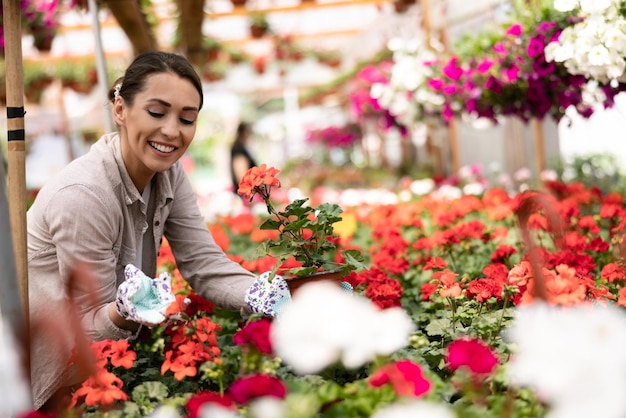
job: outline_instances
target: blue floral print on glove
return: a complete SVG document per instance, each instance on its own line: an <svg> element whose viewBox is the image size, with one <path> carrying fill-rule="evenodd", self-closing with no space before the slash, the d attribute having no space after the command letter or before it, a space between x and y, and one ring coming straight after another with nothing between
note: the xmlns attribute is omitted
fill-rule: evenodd
<svg viewBox="0 0 626 418"><path fill-rule="evenodd" d="M283 277L276 274L270 282L269 280L271 273L270 271L260 274L247 291L245 297L245 301L253 312L266 316L273 317L277 316L285 305L291 300L291 295L288 288L288 284Z"/></svg>
<svg viewBox="0 0 626 418"><path fill-rule="evenodd" d="M171 289L171 276L166 272L160 274L157 278L153 279L147 276L134 265L128 264L124 269L125 281L118 288L116 300L116 308L118 313L124 318L150 327L158 325L164 322L166 318L165 312L168 307L176 299Z"/></svg>

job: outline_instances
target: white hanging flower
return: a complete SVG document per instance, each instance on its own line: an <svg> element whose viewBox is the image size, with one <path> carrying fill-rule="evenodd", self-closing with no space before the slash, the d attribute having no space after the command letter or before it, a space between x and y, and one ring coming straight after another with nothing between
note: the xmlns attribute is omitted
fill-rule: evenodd
<svg viewBox="0 0 626 418"><path fill-rule="evenodd" d="M610 7L614 7L619 3L614 0L580 0L580 7L583 13L588 14L601 14L607 11Z"/></svg>
<svg viewBox="0 0 626 418"><path fill-rule="evenodd" d="M373 98L377 99L379 104L386 109L402 124L409 127L413 127L422 120L427 112L440 110L445 101L443 96L431 90L427 83L433 76L433 71L429 64L437 59L436 55L428 49L422 39L414 38L409 39L393 38L388 43L388 47L393 53L393 63L388 84L373 84L370 93Z"/></svg>
<svg viewBox="0 0 626 418"><path fill-rule="evenodd" d="M572 11L579 6L579 1L577 0L555 0L553 6L555 10L562 12L568 12Z"/></svg>
<svg viewBox="0 0 626 418"><path fill-rule="evenodd" d="M605 83L615 81L626 81L626 64L624 60L626 56L626 21L620 13L621 0L580 0L578 6L573 7L571 2L563 0L554 2L556 10L571 11L579 7L582 20L564 29L558 39L548 44L544 52L547 61L563 62L570 74L583 75L590 79Z"/></svg>
<svg viewBox="0 0 626 418"><path fill-rule="evenodd" d="M339 360L347 368L360 367L378 355L388 355L407 345L409 336L414 330L414 323L402 308L392 308L381 310L365 297L347 292L335 284L327 282L316 282L302 286L282 313L279 319L272 328L271 339L277 355L300 374L316 373Z"/></svg>
<svg viewBox="0 0 626 418"><path fill-rule="evenodd" d="M507 373L513 385L533 387L541 398L548 402L551 408L549 417L587 418L593 416L608 418L623 418L626 414L626 369L626 315L616 307L608 305L584 305L566 308L554 307L539 302L530 306L518 308L513 324L505 335L516 345L516 353L508 364Z"/></svg>

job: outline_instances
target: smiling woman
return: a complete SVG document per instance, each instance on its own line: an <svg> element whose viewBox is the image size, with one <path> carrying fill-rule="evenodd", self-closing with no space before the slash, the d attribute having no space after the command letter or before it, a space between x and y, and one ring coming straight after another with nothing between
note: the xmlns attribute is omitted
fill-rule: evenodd
<svg viewBox="0 0 626 418"><path fill-rule="evenodd" d="M88 377L88 371L80 367L73 352L83 334L74 327L46 327L51 318L79 319L86 337L94 341L132 339L142 326L158 326L145 318L167 318L166 309L173 297L168 276L157 278L156 259L164 236L168 241L182 275L195 291L216 305L234 311L255 309L245 303L244 296L256 277L226 256L211 235L197 205L197 199L180 161L195 135L198 114L203 104L202 86L197 73L185 58L176 54L153 51L138 55L108 94L118 132L106 134L96 142L87 154L73 161L44 185L28 212L28 264L31 330L31 379L35 406L44 410L60 410L74 389ZM80 283L69 279L69 274L77 263L88 267L89 273Z"/></svg>

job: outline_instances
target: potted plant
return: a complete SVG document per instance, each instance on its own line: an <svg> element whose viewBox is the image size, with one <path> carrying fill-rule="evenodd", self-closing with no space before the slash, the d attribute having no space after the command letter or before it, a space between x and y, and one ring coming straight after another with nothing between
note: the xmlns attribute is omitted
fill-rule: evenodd
<svg viewBox="0 0 626 418"><path fill-rule="evenodd" d="M206 52L206 56L207 60L212 61L217 60L223 47L222 43L216 38L211 36L204 36L202 43L202 49Z"/></svg>
<svg viewBox="0 0 626 418"><path fill-rule="evenodd" d="M250 33L253 38L262 38L265 34L269 32L270 28L269 22L265 13L259 12L255 12L250 14Z"/></svg>
<svg viewBox="0 0 626 418"><path fill-rule="evenodd" d="M292 292L305 282L320 280L339 280L350 272L368 268L363 264L364 258L359 250L352 249L341 251L337 243L338 237L334 231L333 225L342 220L342 210L339 205L332 203L324 203L316 207L308 206L308 198L296 199L281 209L274 205L271 194L273 188L280 188L281 184L277 176L279 169L262 164L248 170L239 183L238 193L251 201L258 196L266 205L269 217L262 223L260 229L278 231L278 239L265 241L263 251L279 259L272 272L271 278L280 269ZM339 258L343 262L336 262Z"/></svg>

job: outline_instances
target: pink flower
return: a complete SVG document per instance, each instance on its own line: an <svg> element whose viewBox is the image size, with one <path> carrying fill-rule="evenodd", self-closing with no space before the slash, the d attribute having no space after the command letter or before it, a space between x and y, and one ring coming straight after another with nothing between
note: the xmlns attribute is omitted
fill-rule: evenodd
<svg viewBox="0 0 626 418"><path fill-rule="evenodd" d="M498 363L498 359L491 349L481 341L477 339L459 339L451 343L448 347L446 358L446 362L451 370L456 370L463 367L468 368L474 374L490 374L494 370Z"/></svg>
<svg viewBox="0 0 626 418"><path fill-rule="evenodd" d="M403 396L409 396L418 397L427 393L431 387L431 383L423 376L420 366L408 360L402 360L395 363L384 365L379 369L370 377L369 382L370 386L376 387L380 387L386 384L391 384L397 394Z"/></svg>
<svg viewBox="0 0 626 418"><path fill-rule="evenodd" d="M476 70L481 74L485 74L486 73L493 67L494 63L494 61L489 59L490 58L484 58L478 65Z"/></svg>
<svg viewBox="0 0 626 418"><path fill-rule="evenodd" d="M185 407L189 418L197 418L199 415L199 411L202 406L206 404L215 404L227 409L235 409L232 401L230 397L226 395L221 395L217 393L208 391L200 392L193 395L187 402Z"/></svg>
<svg viewBox="0 0 626 418"><path fill-rule="evenodd" d="M506 35L515 36L520 36L522 33L522 26L519 24L514 24L506 31Z"/></svg>
<svg viewBox="0 0 626 418"><path fill-rule="evenodd" d="M249 376L243 377L236 380L229 388L229 395L234 401L240 404L245 404L256 398L269 396L283 399L287 393L286 387L282 381L276 377L260 374L255 374Z"/></svg>

